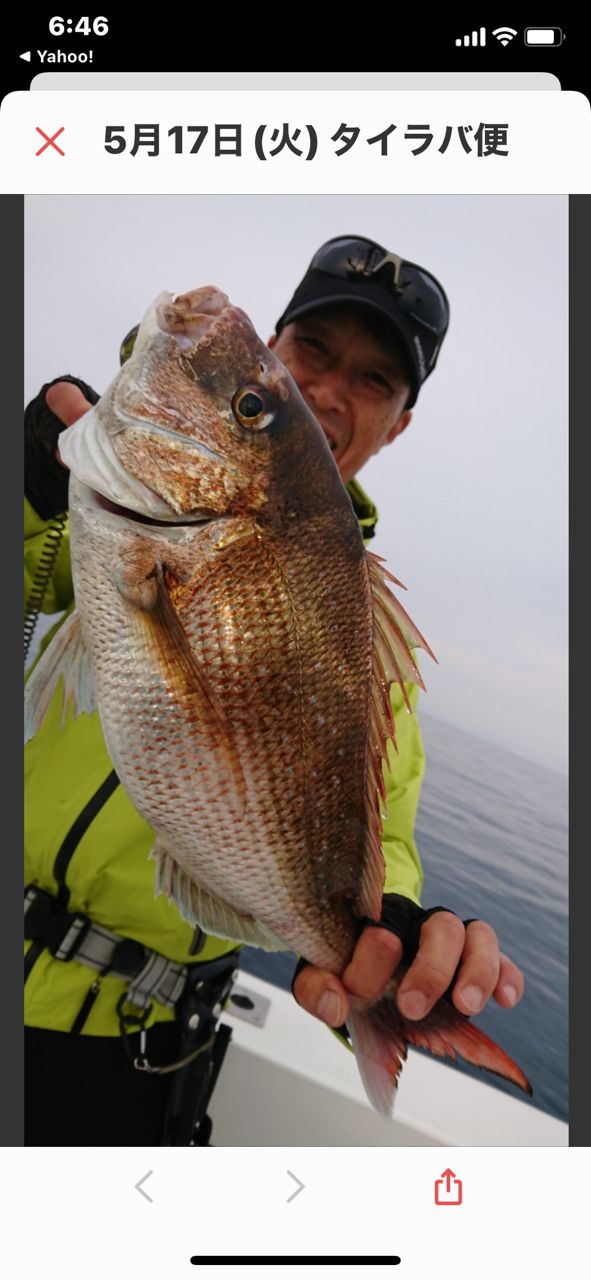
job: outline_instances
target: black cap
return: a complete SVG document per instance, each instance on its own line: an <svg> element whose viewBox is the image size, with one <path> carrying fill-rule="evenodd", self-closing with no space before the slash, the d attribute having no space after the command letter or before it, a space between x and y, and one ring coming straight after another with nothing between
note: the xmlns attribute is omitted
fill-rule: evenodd
<svg viewBox="0 0 591 1280"><path fill-rule="evenodd" d="M310 312L335 303L352 302L368 307L389 320L405 356L412 389L406 408L414 406L422 384L433 370L449 323L449 304L444 290L434 276L421 267L392 254L375 242L359 236L340 236L329 240L317 251L286 309L276 324L277 336L285 325Z"/></svg>

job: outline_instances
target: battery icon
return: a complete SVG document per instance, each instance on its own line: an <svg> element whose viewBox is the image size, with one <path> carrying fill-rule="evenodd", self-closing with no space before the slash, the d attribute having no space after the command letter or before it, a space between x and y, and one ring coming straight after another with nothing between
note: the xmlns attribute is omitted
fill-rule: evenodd
<svg viewBox="0 0 591 1280"><path fill-rule="evenodd" d="M525 30L524 37L525 44L529 46L540 47L554 47L558 46L562 43L563 37L562 30L557 27L530 27Z"/></svg>

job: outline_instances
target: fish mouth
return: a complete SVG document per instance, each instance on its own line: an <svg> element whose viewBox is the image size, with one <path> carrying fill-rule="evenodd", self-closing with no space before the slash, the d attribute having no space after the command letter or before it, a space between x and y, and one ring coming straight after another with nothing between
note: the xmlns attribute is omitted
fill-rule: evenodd
<svg viewBox="0 0 591 1280"><path fill-rule="evenodd" d="M167 291L162 292L154 301L153 306L156 322L161 331L172 336L180 348L195 348L217 323L226 312L234 310L227 295L215 286L204 286L175 296Z"/></svg>
<svg viewBox="0 0 591 1280"><path fill-rule="evenodd" d="M67 428L60 437L60 453L79 485L82 503L97 514L147 526L157 526L162 529L172 526L180 528L203 522L219 514L209 509L195 509L188 512L180 511L123 467L106 433L101 430L95 411L91 410L85 419L84 425Z"/></svg>
<svg viewBox="0 0 591 1280"><path fill-rule="evenodd" d="M104 513L109 517L115 517L116 521L137 524L157 529L165 533L168 530L188 530L200 525L209 523L213 518L219 518L219 514L203 510L184 515L180 520L171 508L170 519L166 513L155 517L147 515L133 508L117 503L100 492L78 481L83 499L83 505L98 513Z"/></svg>
<svg viewBox="0 0 591 1280"><path fill-rule="evenodd" d="M95 490L89 490L95 505L108 512L121 518L146 525L161 527L186 527L198 523L205 523L214 517L200 513L186 517L182 520L169 519L163 516L156 518L151 517L127 507L122 507Z"/></svg>

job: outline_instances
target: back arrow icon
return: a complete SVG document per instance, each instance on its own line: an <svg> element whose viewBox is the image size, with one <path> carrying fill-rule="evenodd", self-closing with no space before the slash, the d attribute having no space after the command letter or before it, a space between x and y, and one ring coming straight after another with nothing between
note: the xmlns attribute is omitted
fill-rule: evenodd
<svg viewBox="0 0 591 1280"><path fill-rule="evenodd" d="M148 1195L146 1191L142 1189L142 1184L152 1175L153 1171L149 1170L135 1185L135 1188L148 1202L153 1203L153 1199Z"/></svg>
<svg viewBox="0 0 591 1280"><path fill-rule="evenodd" d="M291 1203L304 1188L304 1185L291 1171L287 1170L288 1175L298 1184L297 1190L288 1198L287 1203Z"/></svg>

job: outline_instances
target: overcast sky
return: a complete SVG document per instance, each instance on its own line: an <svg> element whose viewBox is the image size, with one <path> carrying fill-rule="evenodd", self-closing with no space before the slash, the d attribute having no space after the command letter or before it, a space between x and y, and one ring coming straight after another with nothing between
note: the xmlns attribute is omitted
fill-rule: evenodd
<svg viewBox="0 0 591 1280"><path fill-rule="evenodd" d="M102 393L117 371L119 342L161 290L181 291L215 283L249 314L261 337L267 339L318 245L335 234L366 234L439 276L451 301L451 325L436 369L421 391L408 431L364 467L359 479L380 509L379 533L372 546L408 587L403 602L439 656L438 668L425 656L421 665L427 687L422 710L549 767L567 772L567 541L568 205L566 197L523 196L323 197L51 196L26 198L26 399L45 382L67 371L83 378Z"/></svg>

